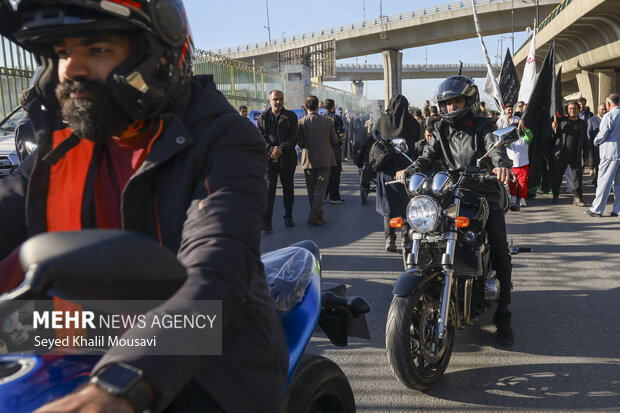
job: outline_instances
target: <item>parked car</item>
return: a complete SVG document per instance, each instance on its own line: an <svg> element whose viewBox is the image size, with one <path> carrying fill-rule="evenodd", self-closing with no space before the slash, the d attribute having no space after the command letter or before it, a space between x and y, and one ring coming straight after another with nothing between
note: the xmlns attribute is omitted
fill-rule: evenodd
<svg viewBox="0 0 620 413"><path fill-rule="evenodd" d="M19 165L19 159L15 145L15 129L24 112L21 107L17 107L8 114L0 123L0 178L8 175L14 171Z"/></svg>

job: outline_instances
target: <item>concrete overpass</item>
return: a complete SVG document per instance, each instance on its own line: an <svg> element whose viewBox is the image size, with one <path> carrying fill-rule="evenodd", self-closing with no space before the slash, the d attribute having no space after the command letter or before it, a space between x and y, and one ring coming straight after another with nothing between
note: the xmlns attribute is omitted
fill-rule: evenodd
<svg viewBox="0 0 620 413"><path fill-rule="evenodd" d="M476 37L471 1L463 0L458 2L366 21L265 42L212 50L213 52L253 63L270 68L278 67L278 53L330 40L335 41L335 59L341 59L377 53L383 53L386 102L392 95L402 93L402 54L399 50ZM505 33L510 31L514 18L514 31L522 31L532 26L537 13L541 16L547 16L561 0L540 0L525 2L521 0L478 0L476 8L480 19L481 29L485 36ZM297 70L303 78L303 70Z"/></svg>
<svg viewBox="0 0 620 413"><path fill-rule="evenodd" d="M561 64L563 72L563 92L564 96L577 92L588 100L588 104L595 113L595 108L610 92L618 92L620 84L620 0L565 0L558 7L545 21L541 22L536 38L536 53L537 65L541 65L554 37L556 41L556 71ZM518 72L522 72L530 45L527 41L513 58Z"/></svg>
<svg viewBox="0 0 620 413"><path fill-rule="evenodd" d="M355 81L384 80L384 66L380 64L336 64L336 78L329 81ZM433 79L444 78L458 73L460 65L431 64L429 65L402 65L402 79ZM474 78L485 78L487 73L487 68L485 64L465 64L462 69L462 73L467 76ZM499 73L502 67L494 67L495 73Z"/></svg>

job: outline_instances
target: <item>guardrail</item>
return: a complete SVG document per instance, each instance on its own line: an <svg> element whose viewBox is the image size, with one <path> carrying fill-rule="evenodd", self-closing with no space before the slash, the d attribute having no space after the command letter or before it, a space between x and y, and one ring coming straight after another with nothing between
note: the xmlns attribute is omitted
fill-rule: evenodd
<svg viewBox="0 0 620 413"><path fill-rule="evenodd" d="M225 48L213 49L212 52L220 54L239 52L249 50L262 48L274 45L289 43L301 40L310 39L353 30L369 27L379 26L388 23L397 21L408 20L427 15L442 13L458 9L471 8L471 1L465 0L451 3L393 15L391 16L384 16L374 19L330 28L307 33L280 38L273 39L270 41L259 42ZM475 5L479 5L508 2L513 0L476 0Z"/></svg>
<svg viewBox="0 0 620 413"><path fill-rule="evenodd" d="M566 8L566 6L572 2L572 0L564 0L537 26L536 30L537 34L541 30L547 25L561 12ZM530 35L519 48L514 54L516 55L518 53L528 44L529 44L532 38L532 35Z"/></svg>

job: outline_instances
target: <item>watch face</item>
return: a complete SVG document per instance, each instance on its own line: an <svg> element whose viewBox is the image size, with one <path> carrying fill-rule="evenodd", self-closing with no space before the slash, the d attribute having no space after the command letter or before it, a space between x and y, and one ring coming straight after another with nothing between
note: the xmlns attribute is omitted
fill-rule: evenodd
<svg viewBox="0 0 620 413"><path fill-rule="evenodd" d="M137 379L141 376L137 371L133 371L125 367L114 364L110 367L105 369L97 374L97 379L103 382L108 384L112 384L120 389L125 389Z"/></svg>

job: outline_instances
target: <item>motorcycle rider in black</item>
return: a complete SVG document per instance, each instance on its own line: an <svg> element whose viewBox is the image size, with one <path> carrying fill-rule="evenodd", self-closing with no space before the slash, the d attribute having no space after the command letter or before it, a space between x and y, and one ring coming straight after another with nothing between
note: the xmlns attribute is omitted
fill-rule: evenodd
<svg viewBox="0 0 620 413"><path fill-rule="evenodd" d="M440 109L439 114L442 120L434 125L436 129L430 141L414 164L408 168L397 173L396 179L403 179L406 174L410 175L417 171L431 174L433 162L440 159L450 173L457 179L460 172L464 171L466 166L475 166L478 158L482 157L496 143L492 133L496 128L493 119L477 116L479 109L479 93L477 87L471 79L465 76L458 75L447 78L439 85L435 94L435 99ZM508 248L504 213L500 201L502 187L495 181L485 181L475 188L477 192L483 194L489 203L490 210L486 228L490 242L492 263L501 286L497 309L492 322L497 326L497 340L501 346L513 346L514 336L511 326L511 313L508 308L511 301L511 259ZM508 157L504 146L500 146L485 160L489 163L481 166L492 170L499 182L506 183L510 176L511 161Z"/></svg>

